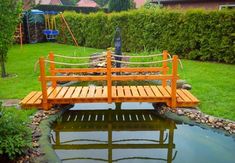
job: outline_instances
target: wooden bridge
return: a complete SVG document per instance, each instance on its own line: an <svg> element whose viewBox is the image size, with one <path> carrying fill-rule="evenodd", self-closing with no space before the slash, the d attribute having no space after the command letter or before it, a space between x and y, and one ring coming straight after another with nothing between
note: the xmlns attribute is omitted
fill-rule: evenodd
<svg viewBox="0 0 235 163"><path fill-rule="evenodd" d="M105 102L109 103L116 102L162 102L173 108L178 107L195 107L200 101L187 90L183 89L177 89L177 85L176 82L179 77L177 73L178 65L178 56L174 54L173 58L168 58L169 54L164 50L162 54L146 56L118 56L113 54L113 57L110 50L105 55L95 56L93 57L103 57L105 61L106 67L104 68L57 68L56 65L67 65L76 66L90 64L88 63L72 63L74 64L55 61L55 57L61 57L74 59L79 57L72 57L57 55L50 53L49 56L49 61L41 57L39 61L40 67L40 75L39 79L41 82L41 91L33 91L26 96L20 103L23 108L29 108L33 107L42 108L46 110L50 109L53 105L58 104L90 103ZM66 87L58 86L57 81L106 81L107 85L103 86L72 86ZM138 80L161 80L163 84L159 85L132 86L128 85L124 86L117 85L113 85L113 81L135 81ZM117 57L156 57L162 56L162 61L142 62L134 62L120 61ZM112 67L112 63L116 63L139 64L152 64L162 62L162 67L126 67L116 68ZM49 70L50 75L46 75L46 70L45 63L50 63ZM74 74L67 76L58 76L58 73L67 74ZM47 86L49 81L52 83L50 87ZM172 62L171 70L168 62ZM166 85L170 82L170 86ZM114 56L117 60L113 59Z"/></svg>

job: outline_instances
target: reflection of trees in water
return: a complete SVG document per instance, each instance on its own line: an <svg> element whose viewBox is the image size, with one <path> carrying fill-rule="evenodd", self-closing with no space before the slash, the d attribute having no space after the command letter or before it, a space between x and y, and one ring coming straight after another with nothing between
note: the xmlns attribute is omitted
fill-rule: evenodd
<svg viewBox="0 0 235 163"><path fill-rule="evenodd" d="M165 161L169 163L176 158L177 151L173 154L173 149L175 148L175 144L173 143L174 131L176 128L175 122L171 120L160 117L152 110L69 110L64 113L60 118L60 119L54 126L54 131L55 139L52 135L53 147L56 150L69 150L98 149L108 149L108 159L89 157L82 157L66 158L61 161L76 160L89 160L111 162L116 162L126 160L132 160L136 159L147 160L154 160ZM114 149L158 149L167 150L167 158L147 157L138 156L118 158L119 159L113 159L112 150ZM60 133L63 132L63 134L67 132L89 132L92 131L103 131L108 133L108 140L90 139L75 139L64 141L60 141ZM145 139L137 138L113 140L113 131L159 131L159 137L157 140L153 139Z"/></svg>

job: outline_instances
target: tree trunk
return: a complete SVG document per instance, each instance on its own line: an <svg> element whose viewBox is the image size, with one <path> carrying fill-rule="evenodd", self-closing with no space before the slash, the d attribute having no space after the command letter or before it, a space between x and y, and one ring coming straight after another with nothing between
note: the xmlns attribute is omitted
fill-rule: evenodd
<svg viewBox="0 0 235 163"><path fill-rule="evenodd" d="M0 61L1 63L1 77L3 78L7 76L6 72L4 58L2 53Z"/></svg>

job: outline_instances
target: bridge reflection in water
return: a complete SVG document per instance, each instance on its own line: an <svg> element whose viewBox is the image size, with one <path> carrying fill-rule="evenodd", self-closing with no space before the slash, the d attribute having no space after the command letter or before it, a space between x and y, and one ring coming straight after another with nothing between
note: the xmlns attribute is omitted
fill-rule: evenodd
<svg viewBox="0 0 235 163"><path fill-rule="evenodd" d="M108 110L68 110L61 116L53 126L52 139L52 143L53 147L56 151L65 150L107 150L107 158L89 157L77 157L69 158L65 156L65 158L61 158L62 161L83 160L88 160L110 162L108 163L115 162L132 160L147 160L171 163L175 158L177 154L177 151L173 153L175 146L173 142L174 135L174 131L176 128L175 122L171 120L162 118L157 115L154 110ZM132 156L128 155L125 157L122 156L118 158L113 159L113 150L126 150L128 149L134 150L137 149L147 149L158 149L166 153L160 157L138 156ZM135 138L130 138L114 139L114 133L125 131L134 133ZM107 136L102 137L108 138L105 140L96 139L100 136L94 135L92 140L88 134L95 134L92 132L105 132ZM153 133L156 138L147 138L143 135L137 133L141 131ZM82 139L80 136L71 138L71 131L74 136L77 133L86 133L87 137ZM159 156L157 152L150 156ZM66 140L62 140L61 137L66 137ZM93 152L92 156L97 156ZM138 136L143 138L136 138Z"/></svg>

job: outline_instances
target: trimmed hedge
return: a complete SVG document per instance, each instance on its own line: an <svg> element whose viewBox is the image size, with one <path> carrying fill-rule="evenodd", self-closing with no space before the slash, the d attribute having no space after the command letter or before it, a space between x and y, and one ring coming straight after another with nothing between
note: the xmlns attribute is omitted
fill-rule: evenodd
<svg viewBox="0 0 235 163"><path fill-rule="evenodd" d="M150 51L167 49L173 54L179 54L183 58L207 61L211 61L231 63L235 63L235 45L234 41L235 25L235 10L215 11L194 10L182 11L172 11L164 9L152 10L141 9L125 12L105 14L101 12L88 14L81 14L66 12L64 15L76 37L78 40L79 45L84 46L98 48L105 48L113 46L113 40L115 29L118 25L122 31L122 50L128 52ZM66 31L65 36L67 40L67 44L73 44L72 39L68 32ZM59 35L58 39L59 43L64 41L63 35ZM61 32L61 25L58 26Z"/></svg>
<svg viewBox="0 0 235 163"><path fill-rule="evenodd" d="M59 12L70 11L74 11L80 13L86 13L86 14L88 13L102 11L107 12L107 9L102 9L95 7L83 7L69 6L51 5L38 5L34 7L34 9L38 9L44 11L55 11Z"/></svg>

